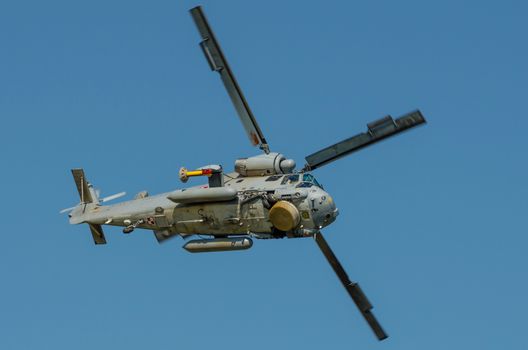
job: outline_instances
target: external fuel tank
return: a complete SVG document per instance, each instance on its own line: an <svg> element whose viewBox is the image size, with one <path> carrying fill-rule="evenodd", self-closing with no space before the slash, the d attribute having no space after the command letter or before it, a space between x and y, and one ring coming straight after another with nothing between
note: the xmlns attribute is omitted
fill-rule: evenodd
<svg viewBox="0 0 528 350"><path fill-rule="evenodd" d="M243 237L239 238L228 238L206 239L202 239L192 240L187 243L182 247L190 253L209 252L227 251L238 250L245 250L251 248L253 244L252 238Z"/></svg>

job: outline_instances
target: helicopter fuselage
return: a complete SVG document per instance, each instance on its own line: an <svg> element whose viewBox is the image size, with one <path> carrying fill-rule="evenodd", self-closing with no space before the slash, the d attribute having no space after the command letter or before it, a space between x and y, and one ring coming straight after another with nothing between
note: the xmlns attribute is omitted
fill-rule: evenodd
<svg viewBox="0 0 528 350"><path fill-rule="evenodd" d="M217 237L248 235L257 238L307 237L312 235L335 220L338 211L332 198L317 182L310 173L281 174L245 177L235 173L223 174L223 187L196 186L152 196L145 196L113 205L104 206L93 203L80 206L70 214L70 222L75 224L80 223L121 226L131 231L136 228L154 231L159 241L177 235L210 235ZM285 231L280 230L273 222L280 219L270 216L270 209L279 202L288 202L286 217L298 215L298 221L294 222L294 226ZM186 198L182 202L178 202L178 198Z"/></svg>
<svg viewBox="0 0 528 350"><path fill-rule="evenodd" d="M351 280L323 236L321 229L335 221L338 211L332 198L309 172L319 168L371 145L427 122L418 109L395 119L389 115L367 124L367 130L324 148L305 157L306 163L302 170L296 171L295 161L272 151L236 80L200 6L189 10L201 36L200 46L211 69L219 74L239 118L252 145L260 148L264 154L235 160L234 173L225 174L220 165L210 165L190 171L183 167L179 171L180 181L187 182L191 177L207 176L209 180L207 185L191 187L151 196L144 192L138 193L134 199L113 205L100 205L109 201L124 196L123 192L99 199L99 193L87 180L82 168L71 169L80 199L80 205L61 210L61 214L69 211L70 223L75 224L87 223L95 245L107 244L102 225L122 226L124 233L130 233L136 229L152 230L159 243L174 236L206 235L210 237L190 240L182 247L190 253L242 250L251 248L253 238L312 237L379 340L386 339L387 335L371 311L372 306L357 282ZM308 129L318 135L321 131Z"/></svg>

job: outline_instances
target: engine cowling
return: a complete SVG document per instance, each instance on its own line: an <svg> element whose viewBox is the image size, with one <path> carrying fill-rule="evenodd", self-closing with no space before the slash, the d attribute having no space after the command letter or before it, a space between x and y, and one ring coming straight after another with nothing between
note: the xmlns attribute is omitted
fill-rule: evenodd
<svg viewBox="0 0 528 350"><path fill-rule="evenodd" d="M271 152L273 153L259 155L253 157L237 159L235 162L235 171L243 176L261 176L290 173L294 170L296 165L294 160L290 159L286 159L284 155Z"/></svg>

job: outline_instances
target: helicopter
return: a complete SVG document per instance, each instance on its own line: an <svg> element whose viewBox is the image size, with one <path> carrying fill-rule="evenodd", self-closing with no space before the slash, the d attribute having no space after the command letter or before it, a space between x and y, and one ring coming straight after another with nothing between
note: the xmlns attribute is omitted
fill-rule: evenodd
<svg viewBox="0 0 528 350"><path fill-rule="evenodd" d="M323 236L322 229L336 221L339 212L333 199L312 175L312 171L368 146L426 122L421 112L416 110L395 119L388 115L367 125L367 131L324 148L305 157L306 163L302 169L296 170L296 161L286 158L283 154L272 151L248 104L201 7L197 6L189 10L202 39L200 46L212 71L218 72L252 145L258 146L263 154L235 160L234 172L227 172L219 165L207 165L191 171L183 167L179 170L179 178L184 184L192 177L207 177L207 184L179 189L156 195L150 195L145 191L140 192L131 200L111 205L102 205L107 202L125 196L125 191L102 199L99 192L88 181L82 168L71 169L80 198L80 204L60 211L68 214L70 224L88 224L94 243L100 245L107 243L102 225L123 227L123 233L128 234L137 229L152 231L157 241L161 243L178 235L187 241L182 247L190 253L245 250L252 247L254 239L268 239L312 237L378 339L382 340L388 337L372 312L372 305L358 284L350 279ZM186 240L194 235L199 239Z"/></svg>

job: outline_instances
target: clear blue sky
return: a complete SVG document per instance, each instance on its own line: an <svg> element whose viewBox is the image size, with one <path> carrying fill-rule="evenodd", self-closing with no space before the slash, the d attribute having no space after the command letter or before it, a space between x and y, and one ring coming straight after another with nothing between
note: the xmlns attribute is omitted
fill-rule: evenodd
<svg viewBox="0 0 528 350"><path fill-rule="evenodd" d="M353 279L360 281L391 338L378 344L312 239L257 241L251 251L195 255L182 251L179 237L160 247L150 233L139 231L125 237L116 227L107 229L108 246L94 246L87 227L70 225L57 211L79 201L69 169L83 166L90 180L107 195L126 190L130 196L141 190L157 193L180 187L177 172L180 166L195 167L216 162L231 170L235 158L254 154L217 75L210 72L198 46L199 36L187 11L198 3L187 1L5 1L0 4L0 82L2 225L0 252L0 349L324 349L526 349L528 302L526 213L528 190L527 142L528 25L525 1L371 1L293 2L203 1L205 11L272 148L294 158L301 165L305 155L364 130L367 123L390 113L395 117L419 107L430 123L319 170L315 174L333 196L342 214L325 235Z"/></svg>

